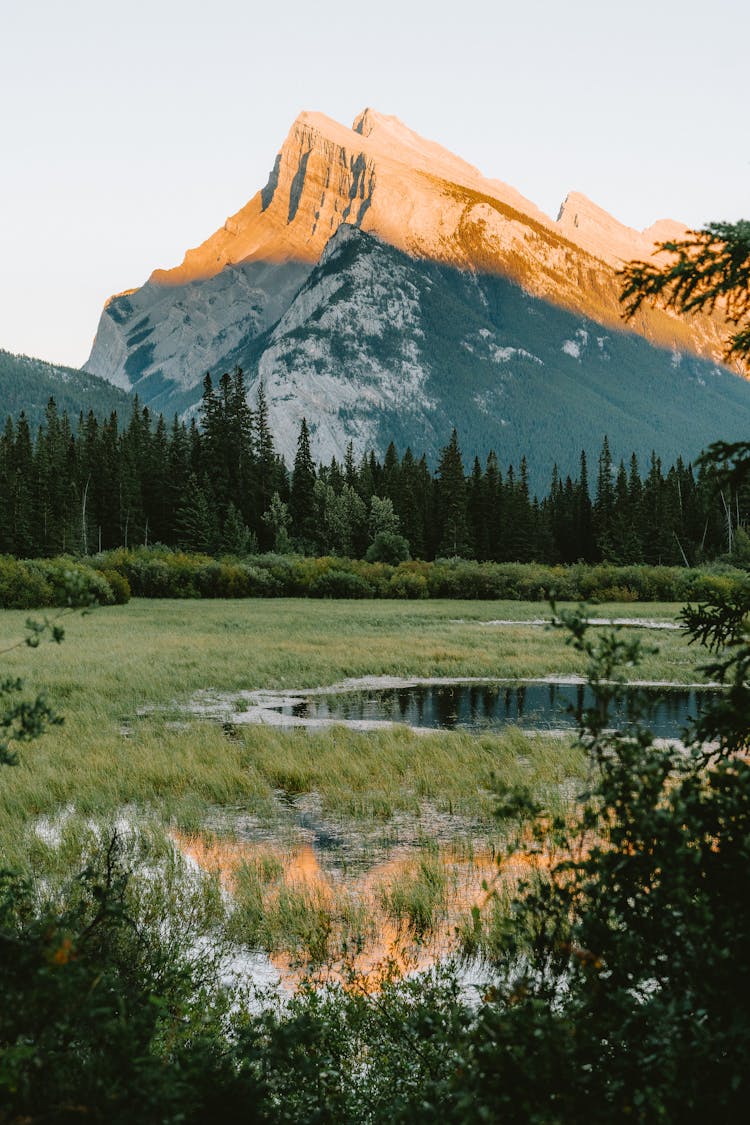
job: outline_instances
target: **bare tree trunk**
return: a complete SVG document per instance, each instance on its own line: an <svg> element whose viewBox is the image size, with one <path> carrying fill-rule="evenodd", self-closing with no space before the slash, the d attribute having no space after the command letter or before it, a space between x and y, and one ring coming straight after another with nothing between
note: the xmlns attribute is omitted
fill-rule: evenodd
<svg viewBox="0 0 750 1125"><path fill-rule="evenodd" d="M673 532L683 559L686 567L689 568L689 563L679 539L676 533L677 532Z"/></svg>
<svg viewBox="0 0 750 1125"><path fill-rule="evenodd" d="M728 553L731 554L733 545L732 524L731 508L727 504L726 499L722 490L720 494L724 508L726 520L728 545ZM730 497L730 504L731 502L731 495Z"/></svg>
<svg viewBox="0 0 750 1125"><path fill-rule="evenodd" d="M82 501L81 526L82 552L84 556L88 555L88 542L86 514L88 490L90 484L91 476L89 475L83 492Z"/></svg>

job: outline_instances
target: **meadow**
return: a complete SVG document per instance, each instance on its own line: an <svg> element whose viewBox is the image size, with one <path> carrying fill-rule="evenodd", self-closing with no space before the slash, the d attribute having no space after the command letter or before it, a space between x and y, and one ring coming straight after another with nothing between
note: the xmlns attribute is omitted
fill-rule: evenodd
<svg viewBox="0 0 750 1125"><path fill-rule="evenodd" d="M414 732L405 727L362 732L341 726L318 730L220 724L187 710L196 693L326 686L353 676L530 677L586 671L562 632L529 624L545 614L541 605L515 602L271 600L181 601L133 599L129 604L66 615L64 643L9 650L3 657L3 673L23 678L30 695L43 688L65 722L22 750L20 766L4 771L0 799L0 845L5 863L41 874L83 861L93 824L131 823L147 826L145 852L165 858L169 838L214 879L209 898L215 905L217 880L232 892L235 906L222 924L242 946L319 962L355 941L390 927L389 955L405 936L416 941L460 926L504 841L507 827L495 817L498 785L524 785L555 808L571 800L586 775L586 763L570 737L529 736L514 728L500 733ZM661 649L638 668L638 679L695 683L700 654L687 646L680 631L638 630ZM677 618L677 604L597 605L591 614L669 623ZM0 648L23 636L26 613L5 610L0 617Z"/></svg>

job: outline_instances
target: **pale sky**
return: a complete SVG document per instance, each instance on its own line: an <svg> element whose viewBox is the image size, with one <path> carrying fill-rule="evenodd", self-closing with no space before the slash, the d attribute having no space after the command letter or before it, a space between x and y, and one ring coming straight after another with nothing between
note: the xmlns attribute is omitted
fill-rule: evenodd
<svg viewBox="0 0 750 1125"><path fill-rule="evenodd" d="M750 6L741 0L559 0L453 0L384 0L356 5L326 0L131 0L126 5L83 0L0 0L0 348L79 366L88 356L103 302L111 293L143 283L154 268L177 265L186 249L203 241L262 186L292 122L301 109L319 110L348 125L365 105L400 118L413 129L451 149L489 175L511 184L554 217L567 191L580 190L623 222L640 228L667 216L697 227L711 220L750 218L750 100L747 83Z"/></svg>

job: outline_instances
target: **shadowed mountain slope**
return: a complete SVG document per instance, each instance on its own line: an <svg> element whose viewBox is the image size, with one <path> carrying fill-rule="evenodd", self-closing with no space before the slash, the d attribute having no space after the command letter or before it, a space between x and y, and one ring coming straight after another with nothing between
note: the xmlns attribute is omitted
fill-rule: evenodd
<svg viewBox="0 0 750 1125"><path fill-rule="evenodd" d="M79 370L0 350L0 419L10 415L17 417L23 410L32 426L40 422L50 397L54 398L60 411L66 410L73 419L81 412L88 413L90 409L99 417L108 416L114 409L122 416L128 416L132 408L131 397L103 379Z"/></svg>
<svg viewBox="0 0 750 1125"><path fill-rule="evenodd" d="M391 118L366 109L349 129L319 114L303 113L295 121L264 188L175 269L155 271L144 286L107 302L86 368L166 411L188 411L199 401L202 378L242 363L252 383L264 379L281 451L291 456L300 418L307 415L317 457L341 456L349 439L358 451L392 437L434 453L455 424L468 451L525 452L539 474L555 459L568 467L575 451L609 433L615 447L694 453L708 441L746 427L750 388L717 364L723 348L721 320L704 316L688 319L644 309L627 332L620 317L618 269L624 260L649 257L657 240L681 235L685 228L666 219L641 233L625 227L577 192L568 196L554 221L506 184L483 177L475 168Z"/></svg>

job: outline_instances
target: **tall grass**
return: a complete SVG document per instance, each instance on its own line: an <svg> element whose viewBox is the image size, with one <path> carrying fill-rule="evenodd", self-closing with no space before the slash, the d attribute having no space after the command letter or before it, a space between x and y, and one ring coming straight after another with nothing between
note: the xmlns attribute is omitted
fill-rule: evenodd
<svg viewBox="0 0 750 1125"><path fill-rule="evenodd" d="M539 614L539 606L472 602L391 602L262 600L179 602L137 600L68 619L65 643L30 650L22 646L2 656L2 674L24 677L30 697L43 687L66 722L21 751L21 765L3 771L0 793L0 862L55 881L80 865L96 842L92 825L111 824L124 813L142 826L132 855L144 870L159 873L142 908L205 921L220 914L219 867L186 898L180 888L185 873L164 829L197 837L209 822L221 824L227 849L233 824L244 818L273 825L295 837L300 803L313 798L321 825L362 843L357 860L366 865L368 848L399 849L408 821L411 844L439 834L441 845L460 839L470 862L473 847L488 848L499 830L494 819L495 783L524 784L554 805L566 801L585 773L585 762L569 740L527 736L511 728L500 734L441 732L419 735L403 727L361 733L347 728L304 730L238 725L228 737L219 724L186 713L185 704L201 689L236 694L248 689L319 686L351 676L528 676L582 671L579 659L558 634L522 625ZM319 962L372 949L374 924L410 941L424 940L454 915L456 889L444 856L423 848L379 881L354 889L342 879L296 880L276 854L254 855L233 868L235 907L229 931L250 948L284 949L289 957ZM662 652L640 671L645 678L694 681L696 657L677 633L659 634ZM0 649L23 636L26 613L0 612ZM643 606L643 616L674 618L676 606ZM56 843L45 842L35 828L39 817L48 817ZM487 620L518 618L518 627L491 627ZM623 607L607 606L601 614L617 614Z"/></svg>
<svg viewBox="0 0 750 1125"><path fill-rule="evenodd" d="M541 738L530 740L510 731L502 735L433 734L419 737L401 729L360 734L342 728L320 732L238 727L239 741L227 739L217 725L186 717L180 706L201 688L229 692L252 688L316 686L350 676L379 675L522 676L581 671L580 660L558 633L526 627L494 628L481 623L496 616L538 616L535 606L462 603L458 622L455 603L280 602L135 602L68 619L66 642L32 651L22 647L3 656L3 674L24 676L30 694L44 686L53 705L65 715L65 724L24 750L19 768L5 771L0 796L0 845L7 856L17 853L18 824L72 802L83 814L107 813L131 803L159 810L165 820L199 825L206 807L235 804L265 813L274 805L274 790L319 793L328 813L386 820L396 811L417 812L425 799L467 815L488 815L492 774L553 786L577 767L566 743ZM647 678L694 681L696 657L677 632L659 635L662 652L640 671ZM7 610L0 615L0 647L23 635L25 614ZM674 617L675 607L647 607L646 616ZM620 607L602 607L602 612L616 613Z"/></svg>

